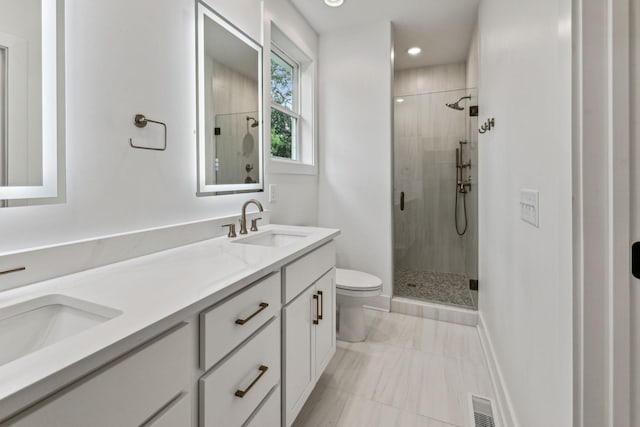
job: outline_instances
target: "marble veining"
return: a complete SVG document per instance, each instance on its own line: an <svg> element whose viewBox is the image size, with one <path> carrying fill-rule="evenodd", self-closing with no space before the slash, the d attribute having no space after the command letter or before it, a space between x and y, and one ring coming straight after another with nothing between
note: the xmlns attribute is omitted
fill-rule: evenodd
<svg viewBox="0 0 640 427"><path fill-rule="evenodd" d="M294 427L360 426L435 427L468 426L468 394L473 393L492 398L494 393L486 363L476 328L400 314L366 310L367 320L372 326L367 341L362 343L347 343L338 341L337 352L295 422Z"/></svg>

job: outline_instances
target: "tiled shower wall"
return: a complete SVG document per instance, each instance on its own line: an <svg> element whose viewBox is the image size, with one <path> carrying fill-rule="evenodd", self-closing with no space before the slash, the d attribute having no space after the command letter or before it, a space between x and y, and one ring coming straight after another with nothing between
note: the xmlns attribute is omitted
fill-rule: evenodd
<svg viewBox="0 0 640 427"><path fill-rule="evenodd" d="M395 83L396 101L402 97L403 103L395 102L394 123L394 184L395 270L421 270L464 274L471 278L477 278L477 135L476 131L477 119L469 117L468 105L477 105L477 90L466 88L467 79L465 63L427 67L396 72ZM470 175L473 183L471 191L466 197L469 226L464 236L457 236L454 222L456 190L456 151L461 140L469 141L463 148L465 162L471 160L472 168L465 170L465 176ZM470 94L472 101L462 101L465 111L457 111L444 106ZM405 210L400 210L400 192L405 192Z"/></svg>

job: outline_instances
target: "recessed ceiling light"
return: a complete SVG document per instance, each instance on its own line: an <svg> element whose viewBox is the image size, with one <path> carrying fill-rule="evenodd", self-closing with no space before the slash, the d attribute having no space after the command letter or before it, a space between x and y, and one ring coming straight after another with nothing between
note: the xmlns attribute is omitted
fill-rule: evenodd
<svg viewBox="0 0 640 427"><path fill-rule="evenodd" d="M407 50L407 53L413 56L417 55L422 52L420 47L412 47Z"/></svg>
<svg viewBox="0 0 640 427"><path fill-rule="evenodd" d="M403 98L397 98L396 101L397 103L401 103L405 101L404 100Z"/></svg>
<svg viewBox="0 0 640 427"><path fill-rule="evenodd" d="M333 7L337 7L341 6L344 2L344 0L324 0L325 4L328 6Z"/></svg>

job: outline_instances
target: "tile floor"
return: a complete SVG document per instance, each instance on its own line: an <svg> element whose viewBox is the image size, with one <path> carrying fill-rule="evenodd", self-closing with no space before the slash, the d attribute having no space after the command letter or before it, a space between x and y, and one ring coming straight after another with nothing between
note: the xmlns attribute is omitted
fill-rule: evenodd
<svg viewBox="0 0 640 427"><path fill-rule="evenodd" d="M347 343L338 341L336 353L295 422L293 427L434 427L469 426L468 393L494 398L494 393L476 328L400 314L365 310L371 327L368 339L363 343Z"/></svg>
<svg viewBox="0 0 640 427"><path fill-rule="evenodd" d="M433 302L470 309L477 309L477 303L474 297L474 291L469 290L469 279L462 274L437 272L429 271L412 271L396 270L394 278L394 292L396 296Z"/></svg>

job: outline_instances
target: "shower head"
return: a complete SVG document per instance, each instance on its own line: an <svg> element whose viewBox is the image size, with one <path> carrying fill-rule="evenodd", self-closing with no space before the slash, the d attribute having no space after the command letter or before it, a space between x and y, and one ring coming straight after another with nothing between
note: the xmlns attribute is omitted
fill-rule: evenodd
<svg viewBox="0 0 640 427"><path fill-rule="evenodd" d="M251 123L251 127L254 128L259 126L259 124L258 120L252 117L248 116L246 118L247 122L252 121L254 121Z"/></svg>
<svg viewBox="0 0 640 427"><path fill-rule="evenodd" d="M464 110L464 107L461 107L459 104L462 100L467 99L471 99L471 95L462 97L454 103L449 103L445 104L447 107L460 111Z"/></svg>

